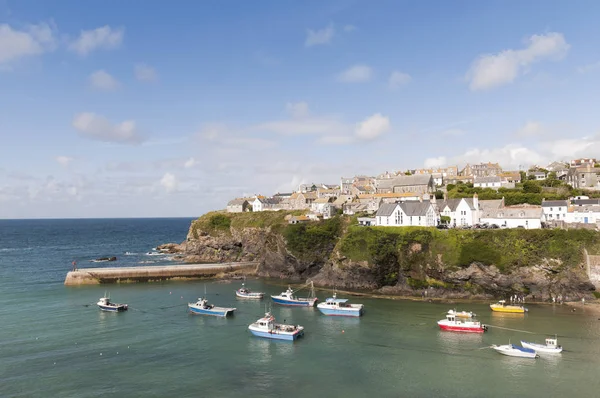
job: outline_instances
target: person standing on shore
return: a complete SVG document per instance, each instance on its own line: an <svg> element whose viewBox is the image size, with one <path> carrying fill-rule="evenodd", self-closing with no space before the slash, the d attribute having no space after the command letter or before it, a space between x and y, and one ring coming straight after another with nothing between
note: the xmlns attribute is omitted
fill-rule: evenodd
<svg viewBox="0 0 600 398"><path fill-rule="evenodd" d="M77 264L75 260L73 261L72 262L72 271L76 271L77 269Z"/></svg>

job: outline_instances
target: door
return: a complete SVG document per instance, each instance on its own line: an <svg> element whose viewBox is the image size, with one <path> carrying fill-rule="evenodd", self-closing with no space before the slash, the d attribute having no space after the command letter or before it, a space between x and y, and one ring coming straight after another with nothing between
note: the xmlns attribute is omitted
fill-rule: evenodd
<svg viewBox="0 0 600 398"><path fill-rule="evenodd" d="M588 217L584 217L584 223L586 223L587 225L588 221Z"/></svg>

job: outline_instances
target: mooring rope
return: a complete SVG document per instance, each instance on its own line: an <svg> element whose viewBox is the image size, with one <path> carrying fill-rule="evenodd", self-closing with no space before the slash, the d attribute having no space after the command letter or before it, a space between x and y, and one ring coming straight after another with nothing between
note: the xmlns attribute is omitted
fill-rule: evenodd
<svg viewBox="0 0 600 398"><path fill-rule="evenodd" d="M502 327L488 324L484 324L486 325L484 326L497 328L501 329L506 330L519 332L533 334L537 334L539 335L540 333L516 329Z"/></svg>

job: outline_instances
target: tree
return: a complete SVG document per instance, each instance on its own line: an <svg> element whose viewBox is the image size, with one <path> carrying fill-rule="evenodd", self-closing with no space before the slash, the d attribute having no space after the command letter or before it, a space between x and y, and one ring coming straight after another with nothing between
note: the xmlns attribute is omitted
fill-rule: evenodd
<svg viewBox="0 0 600 398"><path fill-rule="evenodd" d="M439 189L435 191L435 198L438 199L443 199L444 197L444 193L440 190Z"/></svg>
<svg viewBox="0 0 600 398"><path fill-rule="evenodd" d="M526 172L524 171L520 171L519 174L520 172L521 181L524 182L527 178Z"/></svg>
<svg viewBox="0 0 600 398"><path fill-rule="evenodd" d="M533 181L525 181L523 184L523 192L526 193L540 193L542 190L540 186L536 183Z"/></svg>

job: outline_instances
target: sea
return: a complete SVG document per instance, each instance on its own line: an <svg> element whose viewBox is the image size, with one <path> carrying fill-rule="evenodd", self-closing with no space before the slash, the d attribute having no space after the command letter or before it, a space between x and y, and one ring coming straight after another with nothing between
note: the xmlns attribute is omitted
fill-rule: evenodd
<svg viewBox="0 0 600 398"><path fill-rule="evenodd" d="M326 317L315 308L290 308L273 305L267 295L280 293L288 286L285 280L246 279L247 287L268 293L263 301L241 301L233 295L241 281L213 281L207 280L67 287L62 283L74 260L79 267L177 264L169 256L148 255L159 243L184 241L191 219L163 219L0 220L0 397L598 397L600 389L600 316L589 308L573 310L565 305L526 304L530 313L518 315L492 313L487 303L433 303L426 300L411 301L361 297L337 293L366 307L362 318ZM278 321L305 326L305 336L295 342L265 340L251 335L246 326L265 314L270 309ZM534 360L502 356L489 348L493 344L519 344L521 340L541 342L547 337L556 335L564 350L560 355L544 355ZM491 326L485 334L464 334L440 331L436 323L450 309L475 311L480 321ZM235 315L226 319L189 314L186 306L205 293L212 304L236 307ZM102 313L95 304L106 293L115 301L129 304L129 311L121 313ZM116 256L115 262L93 264L92 259ZM331 291L317 290L320 301L331 295Z"/></svg>

